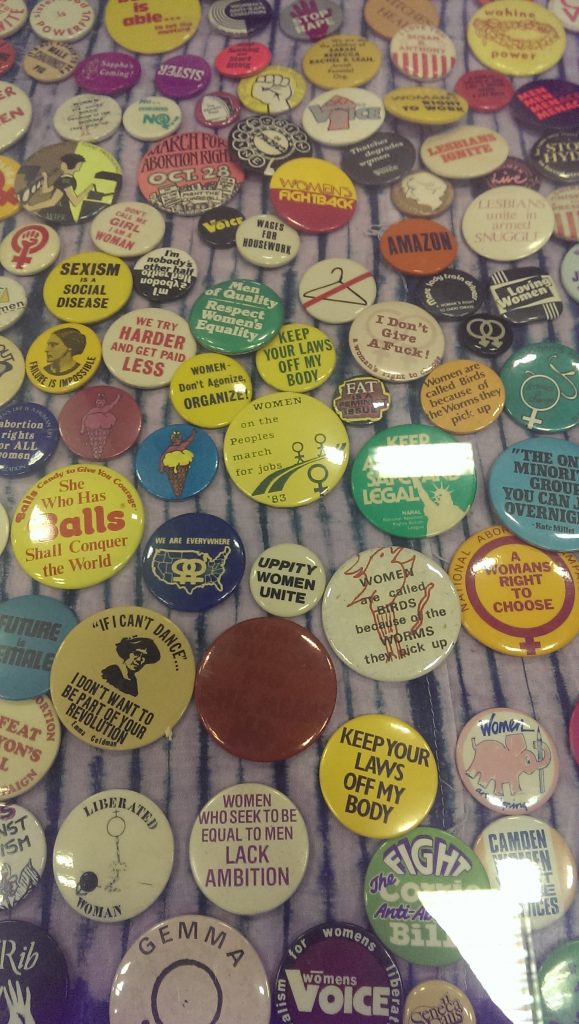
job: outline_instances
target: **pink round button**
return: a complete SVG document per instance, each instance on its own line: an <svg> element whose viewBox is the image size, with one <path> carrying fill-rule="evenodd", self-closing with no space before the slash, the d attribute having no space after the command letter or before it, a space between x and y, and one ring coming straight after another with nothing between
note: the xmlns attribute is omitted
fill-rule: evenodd
<svg viewBox="0 0 579 1024"><path fill-rule="evenodd" d="M141 413L138 405L129 393L115 386L100 385L83 389L71 396L62 409L59 419L59 430L62 439L70 450L84 459L100 461L113 458L128 450L135 442L141 430Z"/></svg>
<svg viewBox="0 0 579 1024"><path fill-rule="evenodd" d="M265 69L271 62L272 54L269 48L262 43L246 41L234 44L225 48L216 56L214 65L217 72L225 77L236 79L252 76Z"/></svg>
<svg viewBox="0 0 579 1024"><path fill-rule="evenodd" d="M138 82L141 75L141 64L136 57L128 53L112 51L92 54L79 63L75 71L75 78L78 86L89 92L105 95L113 96L129 90Z"/></svg>
<svg viewBox="0 0 579 1024"><path fill-rule="evenodd" d="M157 70L155 77L155 85L158 91L167 97L178 100L192 97L203 91L209 83L211 76L211 67L204 58L191 54L180 54L165 58Z"/></svg>

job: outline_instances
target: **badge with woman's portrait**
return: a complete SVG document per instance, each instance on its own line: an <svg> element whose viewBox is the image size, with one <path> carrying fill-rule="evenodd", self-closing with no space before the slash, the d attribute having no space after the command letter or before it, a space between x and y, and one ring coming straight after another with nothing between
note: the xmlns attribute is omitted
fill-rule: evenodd
<svg viewBox="0 0 579 1024"><path fill-rule="evenodd" d="M29 347L25 361L26 373L31 383L41 391L57 394L72 392L82 387L94 376L101 362L101 343L95 332L85 325L70 323L54 325L36 337Z"/></svg>
<svg viewBox="0 0 579 1024"><path fill-rule="evenodd" d="M122 183L122 169L112 154L96 145L84 142L66 141L44 147L25 159L16 176L15 192L24 209L50 223L67 225L90 219L102 210L115 202Z"/></svg>

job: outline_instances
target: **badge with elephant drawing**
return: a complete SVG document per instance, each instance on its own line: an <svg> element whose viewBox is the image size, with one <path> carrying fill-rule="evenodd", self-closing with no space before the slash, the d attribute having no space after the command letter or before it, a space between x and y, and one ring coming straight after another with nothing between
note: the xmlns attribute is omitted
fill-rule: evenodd
<svg viewBox="0 0 579 1024"><path fill-rule="evenodd" d="M458 739L456 754L457 768L464 786L475 799L498 814L523 814L535 811L551 798L557 783L559 774L559 759L550 735L538 722L525 713L509 708L491 708L476 714L464 727Z"/></svg>

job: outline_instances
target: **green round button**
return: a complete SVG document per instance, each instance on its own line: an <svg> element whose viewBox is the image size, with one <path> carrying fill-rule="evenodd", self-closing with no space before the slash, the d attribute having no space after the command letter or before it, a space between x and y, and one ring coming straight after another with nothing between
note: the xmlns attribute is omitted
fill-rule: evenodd
<svg viewBox="0 0 579 1024"><path fill-rule="evenodd" d="M461 907L459 890L489 889L489 881L482 865L475 853L455 835L436 828L420 826L407 833L404 837L386 841L377 849L369 864L364 881L364 895L366 910L371 926L384 946L395 954L412 963L434 965L447 965L460 959L459 950L437 921L443 920L456 923L460 935L462 922L471 915L467 905ZM394 762L386 760L383 764L396 766ZM445 898L452 892L452 904Z"/></svg>
<svg viewBox="0 0 579 1024"><path fill-rule="evenodd" d="M579 1019L579 938L564 943L553 950L542 964L538 974L545 1019L550 1024L575 1024Z"/></svg>
<svg viewBox="0 0 579 1024"><path fill-rule="evenodd" d="M544 341L538 344L527 344L511 356L502 368L501 376L506 392L505 408L512 418L527 429L545 432L557 432L569 429L579 422L579 356L569 347L560 343Z"/></svg>
<svg viewBox="0 0 579 1024"><path fill-rule="evenodd" d="M388 428L372 437L360 451L354 463L352 473L352 488L354 499L360 511L372 524L393 536L411 538L434 536L452 528L466 515L474 499L476 491L476 477L472 444L464 442L457 442L453 436L436 427L408 424Z"/></svg>
<svg viewBox="0 0 579 1024"><path fill-rule="evenodd" d="M227 355L236 355L254 351L271 340L281 327L284 319L284 307L281 299L274 291L258 281L239 279L232 279L215 285L207 289L197 300L190 311L189 322L194 337L200 345L207 349Z"/></svg>

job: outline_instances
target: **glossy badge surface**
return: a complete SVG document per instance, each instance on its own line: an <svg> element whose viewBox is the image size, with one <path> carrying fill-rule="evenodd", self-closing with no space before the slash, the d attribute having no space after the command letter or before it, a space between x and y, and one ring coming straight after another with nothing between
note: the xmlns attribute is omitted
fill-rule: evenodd
<svg viewBox="0 0 579 1024"><path fill-rule="evenodd" d="M12 952L10 956L5 956L0 967L0 982L11 1021L42 1022L46 1024L61 1024L64 1018L68 988L68 971L63 953L50 934L36 925L25 921L5 920L0 923L0 944L2 949Z"/></svg>
<svg viewBox="0 0 579 1024"><path fill-rule="evenodd" d="M337 356L335 346L325 333L317 328L303 323L290 323L284 325L271 341L256 353L256 368L261 378L271 387L283 391L308 392L320 386L332 373L335 367Z"/></svg>
<svg viewBox="0 0 579 1024"><path fill-rule="evenodd" d="M210 484L217 471L219 458L217 448L211 437L206 431L181 424L171 424L160 428L149 435L137 447L135 469L140 483L150 493L164 500L185 500L197 494Z"/></svg>
<svg viewBox="0 0 579 1024"><path fill-rule="evenodd" d="M513 419L527 429L542 432L555 432L568 430L579 422L579 359L572 348L557 342L544 341L538 344L528 344L518 349L502 367L501 376L506 392L506 410Z"/></svg>
<svg viewBox="0 0 579 1024"><path fill-rule="evenodd" d="M25 366L24 359L20 350L14 343L0 334L0 406L6 405L19 391L25 376ZM6 457L7 451L5 447L3 453Z"/></svg>
<svg viewBox="0 0 579 1024"><path fill-rule="evenodd" d="M118 380L132 387L150 390L168 385L178 367L196 354L197 347L185 319L172 311L165 311L152 307L142 308L133 310L114 320L103 336L103 359L108 369Z"/></svg>
<svg viewBox="0 0 579 1024"><path fill-rule="evenodd" d="M427 417L435 426L459 435L477 432L492 424L500 415L505 403L505 387L498 374L488 366L474 361L465 359L448 361L434 368L422 384L420 395L420 403Z"/></svg>
<svg viewBox="0 0 579 1024"><path fill-rule="evenodd" d="M155 144L143 155L138 172L138 186L144 198L154 206L167 213L185 216L195 216L226 203L237 193L245 178L244 171L235 161L226 143L216 135L205 132L186 132L171 136Z"/></svg>
<svg viewBox="0 0 579 1024"><path fill-rule="evenodd" d="M236 360L224 355L217 356L206 353L200 353L179 366L171 380L170 395L173 406L186 422L209 429L228 425L251 400L252 394L251 379L244 366Z"/></svg>
<svg viewBox="0 0 579 1024"><path fill-rule="evenodd" d="M489 260L504 262L523 259L542 249L553 233L555 222L554 213L547 199L532 189L517 185L505 185L490 189L473 199L465 211L462 221L462 233L466 242L473 251Z"/></svg>
<svg viewBox="0 0 579 1024"><path fill-rule="evenodd" d="M490 275L490 296L499 314L511 323L520 324L555 320L563 312L563 305L557 285L549 273L544 273L539 266L526 266L496 271Z"/></svg>
<svg viewBox="0 0 579 1024"><path fill-rule="evenodd" d="M60 748L61 736L60 723L51 700L45 694L34 698L16 702L0 698L0 739L2 776L0 780L0 799L18 798L44 778L52 766ZM24 742L24 754L20 746Z"/></svg>
<svg viewBox="0 0 579 1024"><path fill-rule="evenodd" d="M528 76L537 75L555 65L562 58L566 44L565 32L560 20L553 14L538 5L529 6L527 0L494 0L492 8L487 4L472 16L467 26L467 40L472 53L481 64L510 76Z"/></svg>
<svg viewBox="0 0 579 1024"><path fill-rule="evenodd" d="M17 403L0 411L0 477L9 477L25 475L43 466L55 452L59 439L57 422L53 414L47 409L35 403Z"/></svg>
<svg viewBox="0 0 579 1024"><path fill-rule="evenodd" d="M257 280L233 279L218 283L206 289L193 305L189 314L189 323L194 338L204 348L230 356L251 352L270 341L283 324L284 308L280 295Z"/></svg>
<svg viewBox="0 0 579 1024"><path fill-rule="evenodd" d="M337 324L351 322L358 314L373 304L376 297L377 288L376 281L371 272L357 261L342 257L334 257L317 262L303 274L299 283L299 296L302 306L313 317L325 323Z"/></svg>
<svg viewBox="0 0 579 1024"><path fill-rule="evenodd" d="M579 1011L579 990L577 986L577 976L579 969L579 940L571 940L553 949L540 966L538 977L545 1018L554 1024L575 1024Z"/></svg>
<svg viewBox="0 0 579 1024"><path fill-rule="evenodd" d="M445 1017L454 1024L476 1024L475 1012L471 1002L462 990L450 982L442 979L431 979L415 986L408 994L405 1002L403 1024L427 1024L431 1021L436 1022L438 1016L439 1021L444 1022Z"/></svg>
<svg viewBox="0 0 579 1024"><path fill-rule="evenodd" d="M92 324L109 318L119 311L127 302L132 292L132 274L126 263L119 257L96 251L71 256L56 265L49 273L44 281L43 294L45 305L54 316L68 323Z"/></svg>
<svg viewBox="0 0 579 1024"><path fill-rule="evenodd" d="M350 351L360 367L374 376L393 383L401 383L421 378L442 361L445 341L441 327L430 313L411 303L396 301L390 301L372 305L357 315L352 324L349 334Z"/></svg>
<svg viewBox="0 0 579 1024"><path fill-rule="evenodd" d="M61 411L59 419L59 430L62 439L69 449L82 458L100 461L114 458L131 448L138 436L141 428L141 415L139 407L132 396L128 392L113 386L101 385L92 387L84 387L67 401Z"/></svg>
<svg viewBox="0 0 579 1024"><path fill-rule="evenodd" d="M8 599L0 604L0 696L12 700L31 699L47 692L49 688L50 672L55 655L61 643L78 621L76 614L63 603L52 598L36 594Z"/></svg>
<svg viewBox="0 0 579 1024"><path fill-rule="evenodd" d="M50 223L66 225L82 222L93 217L101 210L115 201L122 182L122 169L117 160L106 150L89 142L69 142L54 143L26 157L16 177L15 190L24 209Z"/></svg>
<svg viewBox="0 0 579 1024"><path fill-rule="evenodd" d="M77 390L85 385L96 374L101 362L101 347L98 335L88 327L80 323L56 324L33 339L27 351L25 360L26 374L33 385L43 392L50 394L65 394Z"/></svg>
<svg viewBox="0 0 579 1024"><path fill-rule="evenodd" d="M122 0L107 0L104 12L104 23L108 33L115 42L129 51L144 54L153 54L164 53L178 48L185 44L196 32L201 16L201 8L199 0L190 0L185 7L179 0L147 0L147 6L144 13L138 13L143 10L128 10Z"/></svg>
<svg viewBox="0 0 579 1024"><path fill-rule="evenodd" d="M291 543L281 543L268 548L260 554L251 567L249 578L249 584L252 596L258 605L268 613L285 618L295 617L313 609L322 598L326 583L326 574L320 559L309 549L299 544Z"/></svg>
<svg viewBox="0 0 579 1024"><path fill-rule="evenodd" d="M353 217L357 204L357 192L350 178L341 170L328 161L312 157L303 157L290 160L274 171L270 181L270 199L276 213L293 227L308 234L327 233L345 226Z"/></svg>
<svg viewBox="0 0 579 1024"><path fill-rule="evenodd" d="M44 831L37 818L23 807L13 803L0 805L0 830L3 840L0 853L0 872L2 880L0 891L0 910L9 910L22 901L39 883L46 864L46 841Z"/></svg>

